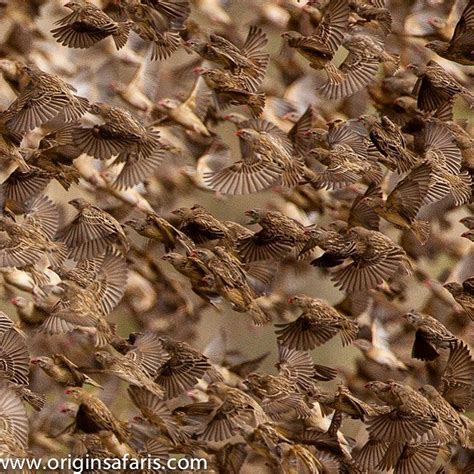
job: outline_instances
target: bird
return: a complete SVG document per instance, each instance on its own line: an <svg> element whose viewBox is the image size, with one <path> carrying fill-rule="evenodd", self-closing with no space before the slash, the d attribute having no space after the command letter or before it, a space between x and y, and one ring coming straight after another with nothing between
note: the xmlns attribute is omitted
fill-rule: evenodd
<svg viewBox="0 0 474 474"><path fill-rule="evenodd" d="M308 297L304 295L297 295L289 298L289 303L302 309L303 313L293 322L276 325L277 329L276 332L279 343L290 348L298 350L311 350L320 345L328 341L338 333L340 333L343 345L348 345L357 337L358 331L358 324L342 315L324 300Z"/></svg>
<svg viewBox="0 0 474 474"><path fill-rule="evenodd" d="M50 31L54 38L61 44L67 47L85 49L110 36L112 36L117 49L121 49L126 44L132 23L130 22L116 22L102 10L90 2L80 2L70 1L63 6L73 11L72 12L54 23L59 26Z"/></svg>
<svg viewBox="0 0 474 474"><path fill-rule="evenodd" d="M295 247L297 249L306 243L305 227L297 221L288 217L277 211L256 208L245 211L245 215L250 218L249 224L258 224L262 227L258 232L238 238L236 245L237 250L240 256L244 261L249 262L263 260L272 260L279 261L286 257Z"/></svg>
<svg viewBox="0 0 474 474"><path fill-rule="evenodd" d="M186 129L207 137L212 136L205 123L208 110L211 105L212 96L209 90L206 86L203 79L200 76L196 81L188 97L183 101L171 98L164 98L158 101L158 110L166 115L163 119L159 119L159 123L162 124L171 121L185 128Z"/></svg>
<svg viewBox="0 0 474 474"><path fill-rule="evenodd" d="M155 213L148 213L143 221L133 219L125 222L124 225L132 228L139 234L152 240L162 242L167 253L175 249L178 244L180 244L190 252L194 247L193 241L168 221Z"/></svg>
<svg viewBox="0 0 474 474"><path fill-rule="evenodd" d="M130 244L127 237L118 221L109 214L98 207L90 203L83 198L77 198L67 202L72 206L79 211L76 217L66 226L61 230L58 237L65 242L69 249L69 255L73 258L79 260L91 258L97 256L111 246L116 243L122 248L124 252L128 252Z"/></svg>
<svg viewBox="0 0 474 474"><path fill-rule="evenodd" d="M381 60L388 60L394 63L394 58L385 54L383 47L374 40L367 36L361 36L359 35L343 42L344 47L348 49L349 53L343 63L337 69L333 64L331 68L324 68L328 76L328 81L318 89L319 94L327 99L334 100L344 98L353 95L362 89L375 79L379 66Z"/></svg>
<svg viewBox="0 0 474 474"><path fill-rule="evenodd" d="M392 381L386 383L377 381L366 383L366 388L372 392L379 398L390 405L390 409L385 413L369 416L367 422L367 427L371 438L377 440L395 442L416 440L418 436L425 434L439 423L439 416L434 408L420 393L409 386Z"/></svg>
<svg viewBox="0 0 474 474"><path fill-rule="evenodd" d="M303 56L310 61L311 67L317 69L330 68L335 69L331 62L338 48L342 42L348 23L350 12L349 6L347 0L338 0L330 2L318 26L310 36L305 36L295 31L286 31L281 35L291 48L295 48Z"/></svg>
<svg viewBox="0 0 474 474"><path fill-rule="evenodd" d="M181 429L178 418L174 416L172 412L167 406L165 402L147 390L133 385L128 388L128 395L147 421L167 434L174 443L185 443L189 438L187 432Z"/></svg>
<svg viewBox="0 0 474 474"><path fill-rule="evenodd" d="M405 137L397 125L392 122L389 117L382 116L379 122L375 116L369 115L363 115L358 118L368 129L370 139L377 149L384 156L378 160L388 168L403 173L408 171L413 168L418 161L417 157L412 151L408 149Z"/></svg>
<svg viewBox="0 0 474 474"><path fill-rule="evenodd" d="M473 393L472 392L472 381L474 374L474 360L468 346L462 340L455 343L450 351L441 379L440 384L437 388L445 399L457 411L463 413L472 402Z"/></svg>
<svg viewBox="0 0 474 474"><path fill-rule="evenodd" d="M117 354L112 354L106 351L99 351L94 354L95 358L106 371L124 380L133 386L144 388L157 397L162 398L164 394L163 388L153 382L152 377L154 374L149 374L144 368L144 363L151 367L154 362L150 361L137 362L133 352L129 352L124 356ZM158 359L155 364L159 366L160 361ZM140 358L145 357L141 354Z"/></svg>
<svg viewBox="0 0 474 474"><path fill-rule="evenodd" d="M440 56L447 59L463 65L474 65L474 54L472 50L473 41L472 36L474 29L474 5L472 1L468 1L457 23L450 41L432 41L424 45Z"/></svg>
<svg viewBox="0 0 474 474"><path fill-rule="evenodd" d="M443 397L433 386L428 384L418 388L421 393L437 411L446 429L452 438L452 441L459 441L462 446L467 446L469 438L467 420L464 420L461 416Z"/></svg>
<svg viewBox="0 0 474 474"><path fill-rule="evenodd" d="M410 324L416 328L416 333L412 351L412 357L423 360L433 360L439 356L438 348L450 348L458 342L458 338L454 335L441 323L435 318L427 314L421 313L414 311L405 314L404 317Z"/></svg>
<svg viewBox="0 0 474 474"><path fill-rule="evenodd" d="M449 282L444 284L443 287L447 289L451 294L458 304L459 303L466 313L471 320L474 320L474 278L467 278L462 284L455 282Z"/></svg>
<svg viewBox="0 0 474 474"><path fill-rule="evenodd" d="M227 231L226 226L217 219L201 205L196 204L189 208L179 208L172 211L172 214L176 215L179 219L178 229L193 240L195 244L199 245L209 240L213 240L225 238L227 235Z"/></svg>
<svg viewBox="0 0 474 474"><path fill-rule="evenodd" d="M163 387L167 398L174 398L178 396L183 392L191 388L206 374L214 379L219 380L220 378L211 365L207 357L185 342L173 340L171 337L161 336L160 341L165 352L165 358L164 362L158 369L154 380Z"/></svg>
<svg viewBox="0 0 474 474"><path fill-rule="evenodd" d="M57 75L49 74L30 64L23 64L20 71L27 77L28 82L24 90L9 106L3 113L2 119L6 121L7 126L15 132L27 132L62 114L66 122L74 122L88 111L89 103L88 99L74 95L74 88Z"/></svg>
<svg viewBox="0 0 474 474"><path fill-rule="evenodd" d="M268 41L266 36L262 29L255 26L251 26L246 39L241 49L222 36L215 34L211 34L209 42L201 41L195 37L185 42L186 46L190 48L201 56L203 59L214 62L235 75L244 75L249 90L256 90L262 82L265 75L269 60L269 54L262 51Z"/></svg>
<svg viewBox="0 0 474 474"><path fill-rule="evenodd" d="M13 389L9 387L7 383L1 381L0 390L0 418L2 421L2 428L0 431L1 447L2 455L23 458L27 458L27 448L29 431L28 418L26 411L21 401Z"/></svg>
<svg viewBox="0 0 474 474"><path fill-rule="evenodd" d="M230 105L247 105L251 112L252 116L256 118L260 116L265 106L265 93L249 90L247 78L241 75L233 75L221 69L212 69L201 67L197 67L194 71L200 74L203 78L206 84L215 94L217 102L220 107L224 108Z"/></svg>
<svg viewBox="0 0 474 474"><path fill-rule="evenodd" d="M43 256L47 258L51 267L56 268L60 266L67 257L67 247L56 236L59 223L59 214L56 205L47 196L41 194L27 201L25 207L25 217L21 225L11 218L4 216L0 216L0 228L8 234L9 238L0 248L0 267L12 266L20 268L37 263Z"/></svg>
<svg viewBox="0 0 474 474"><path fill-rule="evenodd" d="M435 61L431 60L424 66L412 64L408 65L407 69L415 74L418 78L413 91L413 95L417 96L417 104L419 109L425 111L435 111L440 107L457 95L462 95L472 105L474 98L473 94L467 89L456 81L456 79L447 72Z"/></svg>
<svg viewBox="0 0 474 474"><path fill-rule="evenodd" d="M422 244L425 244L429 237L430 229L430 222L417 220L416 217L425 199L428 192L432 172L432 168L426 164L422 164L415 168L393 188L385 201L381 197L369 196L364 199L365 204L372 208L379 215L397 227L410 230Z"/></svg>
<svg viewBox="0 0 474 474"><path fill-rule="evenodd" d="M0 334L1 347L0 354L0 359L2 362L0 372L0 378L11 382L18 385L29 385L29 352L25 335L20 332L15 327L12 320L4 313L2 313L2 326Z"/></svg>
<svg viewBox="0 0 474 474"><path fill-rule="evenodd" d="M76 431L87 433L97 433L103 430L112 432L121 443L126 442L130 435L129 430L125 423L117 420L113 414L104 402L95 396L78 387L71 387L66 389L65 394L70 396L79 403L79 407L75 417Z"/></svg>
<svg viewBox="0 0 474 474"><path fill-rule="evenodd" d="M395 273L400 267L406 272L411 272L411 265L407 258L404 250L382 233L355 226L348 231L348 237L355 243L355 249L350 251L349 259L353 261L341 269L337 269L330 278L335 282L337 286L346 291L362 291L366 289L374 288Z"/></svg>
<svg viewBox="0 0 474 474"><path fill-rule="evenodd" d="M59 383L74 387L81 387L86 384L99 388L103 388L101 386L86 374L80 370L77 366L65 356L61 354L55 354L51 357L45 356L39 356L31 358L31 364L39 367L49 376L54 380Z"/></svg>
<svg viewBox="0 0 474 474"><path fill-rule="evenodd" d="M264 312L258 304L256 292L249 286L245 271L242 266L241 262L223 248L216 247L214 252L203 248L196 248L191 254L191 258L209 273L202 280L206 282L210 287L214 289L222 296L230 302L234 310L241 312L248 311L251 315L255 324L260 325L268 324L271 321L269 315Z"/></svg>
<svg viewBox="0 0 474 474"><path fill-rule="evenodd" d="M73 133L73 141L81 151L101 160L106 160L117 154L115 163L125 163L115 183L118 187L127 188L135 185L140 182L161 163L164 155L164 150L160 142L160 133L151 127L146 128L126 110L103 103L92 103L89 108L89 112L102 118L104 123L90 127L77 127Z"/></svg>
<svg viewBox="0 0 474 474"><path fill-rule="evenodd" d="M270 188L281 178L281 185L290 188L297 185L303 174L303 163L300 158L293 156L291 143L285 133L273 124L265 120L244 122L243 127L237 130L236 134L239 138L242 156L242 160L222 169L205 173L203 177L204 181L210 188L225 194L248 194L258 192Z"/></svg>

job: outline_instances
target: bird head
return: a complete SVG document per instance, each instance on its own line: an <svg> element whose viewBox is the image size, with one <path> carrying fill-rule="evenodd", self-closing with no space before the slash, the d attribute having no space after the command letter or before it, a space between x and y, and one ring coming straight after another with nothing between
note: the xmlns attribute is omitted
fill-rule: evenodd
<svg viewBox="0 0 474 474"><path fill-rule="evenodd" d="M238 129L235 133L236 136L245 141L251 141L256 138L256 134L254 130L242 128L243 129Z"/></svg>
<svg viewBox="0 0 474 474"><path fill-rule="evenodd" d="M173 262L180 258L183 258L182 255L172 252L171 252L164 254L161 258L162 260L170 262Z"/></svg>
<svg viewBox="0 0 474 474"><path fill-rule="evenodd" d="M80 211L81 210L88 206L89 204L85 199L81 198L76 198L69 201L68 200L68 204L69 204L75 208Z"/></svg>
<svg viewBox="0 0 474 474"><path fill-rule="evenodd" d="M212 73L212 71L211 69L199 66L192 69L193 74L198 75L205 75L211 73Z"/></svg>
<svg viewBox="0 0 474 474"><path fill-rule="evenodd" d="M245 216L249 217L251 221L247 222L248 225L255 224L259 222L261 217L261 210L257 208L252 209L244 211Z"/></svg>
<svg viewBox="0 0 474 474"><path fill-rule="evenodd" d="M95 103L93 103L89 104L89 110L88 108L89 113L93 114L94 115L100 115L104 110L107 107L106 104L105 104L97 102Z"/></svg>
<svg viewBox="0 0 474 474"><path fill-rule="evenodd" d="M205 262L207 261L214 256L214 254L211 250L203 248L196 248L190 253L189 257L193 259L197 259L201 260Z"/></svg>
<svg viewBox="0 0 474 474"><path fill-rule="evenodd" d="M432 17L427 20L427 23L431 26L437 30L443 29L446 26L447 22L445 19L438 17Z"/></svg>
<svg viewBox="0 0 474 474"><path fill-rule="evenodd" d="M376 393L381 393L386 392L390 390L390 385L387 383L379 381L372 381L365 384L365 388L366 388L372 392L378 394Z"/></svg>
<svg viewBox="0 0 474 474"><path fill-rule="evenodd" d="M284 40L289 41L297 39L301 37L302 36L299 32L293 31L287 31L283 33L282 32L281 36Z"/></svg>
<svg viewBox="0 0 474 474"><path fill-rule="evenodd" d="M112 92L116 92L121 93L126 91L128 86L120 82L114 80L110 82L109 87L110 91Z"/></svg>
<svg viewBox="0 0 474 474"><path fill-rule="evenodd" d="M145 221L139 221L135 219L131 219L123 223L123 226L126 227L130 227L133 229L138 231L143 229L145 227L146 223Z"/></svg>
<svg viewBox="0 0 474 474"><path fill-rule="evenodd" d="M302 136L314 138L314 139L319 141L323 141L325 140L327 135L327 131L323 129L319 128L313 128L315 129L310 129L304 132Z"/></svg>
<svg viewBox="0 0 474 474"><path fill-rule="evenodd" d="M70 9L74 11L82 9L81 8L81 3L79 2L74 1L70 1L65 4L64 7Z"/></svg>
<svg viewBox="0 0 474 474"><path fill-rule="evenodd" d="M23 308L27 306L28 301L23 297L19 296L12 298L10 301L13 305L19 308Z"/></svg>
<svg viewBox="0 0 474 474"><path fill-rule="evenodd" d="M76 399L80 398L82 391L79 387L68 387L65 391L64 393L67 395L71 395L72 397Z"/></svg>
<svg viewBox="0 0 474 474"><path fill-rule="evenodd" d="M425 396L439 396L439 393L432 385L426 384L419 388L419 391Z"/></svg>
<svg viewBox="0 0 474 474"><path fill-rule="evenodd" d="M158 105L168 110L172 110L178 108L180 104L180 102L176 100L170 98L166 98L161 100L158 102Z"/></svg>
<svg viewBox="0 0 474 474"><path fill-rule="evenodd" d="M408 312L402 316L404 319L411 324L416 327L422 320L423 318L421 314L417 312L412 310L413 311Z"/></svg>
<svg viewBox="0 0 474 474"><path fill-rule="evenodd" d="M463 288L462 285L456 282L448 282L443 285L443 287L451 293L453 294L457 294L461 292L462 292Z"/></svg>
<svg viewBox="0 0 474 474"><path fill-rule="evenodd" d="M114 361L114 359L113 355L106 351L99 351L94 354L95 359L104 367L108 367L107 366Z"/></svg>
<svg viewBox="0 0 474 474"><path fill-rule="evenodd" d="M302 295L295 295L288 298L288 303L291 305L297 306L301 306L304 302L305 297Z"/></svg>
<svg viewBox="0 0 474 474"><path fill-rule="evenodd" d="M245 123L249 119L244 115L236 112L232 112L227 114L222 117L223 119L224 120L235 124L238 125Z"/></svg>
<svg viewBox="0 0 474 474"><path fill-rule="evenodd" d="M312 238L316 238L320 237L324 235L324 229L318 226L314 225L304 229L304 235L309 237Z"/></svg>
<svg viewBox="0 0 474 474"><path fill-rule="evenodd" d="M39 357L35 357L30 360L31 364L37 366L41 367L39 368L44 368L48 367L52 365L52 360L48 357L43 356Z"/></svg>
<svg viewBox="0 0 474 474"><path fill-rule="evenodd" d="M422 70L421 66L414 64L409 64L406 66L406 70L411 72L417 76L421 75L422 74Z"/></svg>
<svg viewBox="0 0 474 474"><path fill-rule="evenodd" d="M380 210L384 209L385 202L384 202L383 198L374 196L370 196L372 197L366 197L363 199L364 203L368 205L370 207L375 210Z"/></svg>
<svg viewBox="0 0 474 474"><path fill-rule="evenodd" d="M357 121L360 122L365 125L368 126L372 125L377 122L377 117L373 115L371 115L365 114L367 115L362 115L357 118Z"/></svg>
<svg viewBox="0 0 474 474"><path fill-rule="evenodd" d="M214 275L210 274L206 275L200 280L200 282L201 284L207 288L215 288L216 284L216 280Z"/></svg>
<svg viewBox="0 0 474 474"><path fill-rule="evenodd" d="M449 45L449 44L446 43L441 41L433 41L426 44L425 43L425 47L435 52L444 52L448 49Z"/></svg>
<svg viewBox="0 0 474 474"><path fill-rule="evenodd" d="M191 38L184 43L184 45L194 51L199 51L202 47L204 44L204 42L197 38Z"/></svg>
<svg viewBox="0 0 474 474"><path fill-rule="evenodd" d="M178 208L171 211L171 214L175 215L179 217L183 217L186 213L188 209L183 207L179 208Z"/></svg>
<svg viewBox="0 0 474 474"><path fill-rule="evenodd" d="M286 113L281 116L281 119L286 120L287 120L292 123L296 123L300 117L300 113L297 111L291 111Z"/></svg>

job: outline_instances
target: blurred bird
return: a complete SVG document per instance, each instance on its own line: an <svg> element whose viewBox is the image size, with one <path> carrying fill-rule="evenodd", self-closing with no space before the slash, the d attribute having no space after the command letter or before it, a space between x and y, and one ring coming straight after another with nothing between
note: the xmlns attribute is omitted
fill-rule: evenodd
<svg viewBox="0 0 474 474"><path fill-rule="evenodd" d="M137 363L133 352L128 352L126 356L118 355L120 354L114 355L106 351L95 352L95 358L106 371L113 374L129 383L133 386L142 387L158 397L162 398L164 393L160 386L154 383L148 373L144 369L141 363L145 363L150 366L153 363L149 361ZM145 358L142 351L139 358ZM156 366L158 366L160 361L156 361Z"/></svg>
<svg viewBox="0 0 474 474"><path fill-rule="evenodd" d="M0 246L0 267L11 266L20 268L37 263L43 255L47 257L52 268L56 268L61 265L67 256L67 249L63 243L55 240L59 217L57 207L50 199L43 195L40 195L26 203L25 216L21 225L13 220L5 216L0 216L0 229L5 231L10 238Z"/></svg>

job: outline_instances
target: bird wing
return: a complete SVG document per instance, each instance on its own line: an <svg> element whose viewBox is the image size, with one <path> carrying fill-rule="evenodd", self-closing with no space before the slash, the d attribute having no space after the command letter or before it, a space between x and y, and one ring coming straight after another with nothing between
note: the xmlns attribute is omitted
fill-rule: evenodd
<svg viewBox="0 0 474 474"><path fill-rule="evenodd" d="M320 23L314 33L314 36L318 37L321 41L321 43L327 45L330 51L334 54L343 40L347 27L350 10L347 0L335 0L330 2Z"/></svg>

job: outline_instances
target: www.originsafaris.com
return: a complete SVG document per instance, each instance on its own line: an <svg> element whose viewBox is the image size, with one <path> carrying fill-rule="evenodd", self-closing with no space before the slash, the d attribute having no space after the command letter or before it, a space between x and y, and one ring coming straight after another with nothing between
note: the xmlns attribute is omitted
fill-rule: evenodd
<svg viewBox="0 0 474 474"><path fill-rule="evenodd" d="M0 472L11 471L19 472L23 469L28 469L34 472L40 470L52 472L62 470L67 470L71 471L75 474L80 474L87 470L105 470L116 471L124 469L140 471L147 470L171 470L180 471L184 470L199 471L203 471L207 470L207 460L202 458L170 458L165 461L149 456L138 458L133 458L126 454L120 458L95 458L89 457L86 453L85 457L77 458L69 456L62 458L51 458L47 459L35 458L0 458Z"/></svg>

